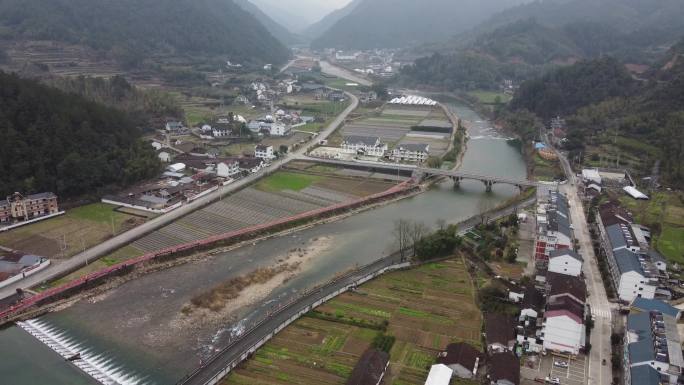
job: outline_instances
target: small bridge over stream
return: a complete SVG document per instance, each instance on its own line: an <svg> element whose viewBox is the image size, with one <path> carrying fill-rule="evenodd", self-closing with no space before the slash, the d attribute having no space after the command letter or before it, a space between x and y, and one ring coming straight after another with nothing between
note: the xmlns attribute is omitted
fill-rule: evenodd
<svg viewBox="0 0 684 385"><path fill-rule="evenodd" d="M487 192L491 192L494 184L505 184L515 186L522 190L527 187L537 187L539 183L531 180L493 176L459 171L420 167L396 163L367 162L347 161L334 159L316 158L301 156L298 160L306 161L339 166L347 168L363 170L373 170L380 172L398 174L405 176L411 176L415 178L420 179L431 176L437 176L448 177L452 179L457 187L462 180L476 180L482 182L485 186Z"/></svg>

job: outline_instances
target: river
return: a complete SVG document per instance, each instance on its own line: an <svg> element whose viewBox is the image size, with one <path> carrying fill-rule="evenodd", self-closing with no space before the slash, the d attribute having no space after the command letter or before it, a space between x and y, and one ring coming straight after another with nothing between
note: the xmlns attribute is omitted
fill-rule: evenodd
<svg viewBox="0 0 684 385"><path fill-rule="evenodd" d="M40 322L53 333L87 354L89 358L121 383L160 384L174 383L251 323L263 316L277 303L288 300L304 289L330 279L337 273L377 259L395 248L391 233L394 220L402 218L421 221L433 227L439 219L454 223L476 214L480 209L489 208L515 195L518 189L505 185L495 185L492 194L484 194L484 184L476 181L463 181L457 190L447 180L422 194L335 222L321 225L286 236L271 239L218 255L201 263L191 263L148 275L120 286L95 301L82 301L65 310L41 317ZM257 304L239 310L220 323L204 321L188 327L178 328L180 309L195 295L233 277L247 273L259 266L269 266L281 259L284 252L315 240L323 236L330 237L334 246L320 252L300 274L279 287ZM13 327L0 331L0 378L7 384L91 384L92 380L20 328ZM518 147L499 134L473 110L459 105L449 105L459 117L472 123L468 128L470 137L462 166L464 171L516 178L525 178L525 166Z"/></svg>

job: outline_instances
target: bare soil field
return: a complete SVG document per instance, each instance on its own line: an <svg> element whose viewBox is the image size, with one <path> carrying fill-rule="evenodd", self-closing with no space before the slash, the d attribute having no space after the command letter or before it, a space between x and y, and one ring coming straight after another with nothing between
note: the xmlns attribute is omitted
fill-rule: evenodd
<svg viewBox="0 0 684 385"><path fill-rule="evenodd" d="M397 338L390 352L390 363L385 384L422 384L438 352L451 342L464 340L480 348L481 313L475 303L472 284L461 258L455 259L429 264L414 269L386 274L360 287L356 292L346 293L322 306L285 329L224 380L223 384L344 384L364 350L370 346L374 338L384 328L386 334Z"/></svg>
<svg viewBox="0 0 684 385"><path fill-rule="evenodd" d="M279 172L261 181L254 186L240 191L203 209L197 211L173 223L134 242L132 246L142 253L200 239L298 214L304 212L371 195L389 189L393 184L369 178L365 179L352 179L338 177L332 174L310 176L306 174L294 174L286 172Z"/></svg>
<svg viewBox="0 0 684 385"><path fill-rule="evenodd" d="M63 215L14 229L0 234L0 244L7 247L48 257L56 260L67 258L99 243L117 234L128 230L144 222L145 218L115 211L115 206L97 203L69 210Z"/></svg>

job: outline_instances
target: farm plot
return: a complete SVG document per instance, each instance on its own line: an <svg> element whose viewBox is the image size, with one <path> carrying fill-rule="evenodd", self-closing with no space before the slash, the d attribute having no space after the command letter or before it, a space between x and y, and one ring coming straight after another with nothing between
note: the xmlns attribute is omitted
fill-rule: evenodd
<svg viewBox="0 0 684 385"><path fill-rule="evenodd" d="M121 212L115 211L116 206L100 203L96 203L67 210L63 215L20 227L0 234L0 245L52 258L58 260L69 257L97 244L115 235L128 230L144 222L147 219Z"/></svg>
<svg viewBox="0 0 684 385"><path fill-rule="evenodd" d="M268 222L339 203L353 200L388 189L392 185L386 182L359 178L345 178L323 175L317 175L295 172L278 172L254 185L184 217L173 223L134 242L132 246L141 252L147 252L198 240L212 236Z"/></svg>
<svg viewBox="0 0 684 385"><path fill-rule="evenodd" d="M410 130L409 127L385 126L372 124L353 123L355 124L346 125L343 129L343 135L346 136L350 135L365 136L379 137L382 142L395 143L402 139Z"/></svg>
<svg viewBox="0 0 684 385"><path fill-rule="evenodd" d="M372 343L376 336L383 333L397 338L390 351L390 364L385 384L414 384L423 383L436 356L447 344L456 341L465 341L480 348L481 313L474 301L474 294L470 279L461 258L434 263L409 270L387 274L361 286L356 292L344 294L311 312L284 330L224 380L223 384L344 384L361 355Z"/></svg>

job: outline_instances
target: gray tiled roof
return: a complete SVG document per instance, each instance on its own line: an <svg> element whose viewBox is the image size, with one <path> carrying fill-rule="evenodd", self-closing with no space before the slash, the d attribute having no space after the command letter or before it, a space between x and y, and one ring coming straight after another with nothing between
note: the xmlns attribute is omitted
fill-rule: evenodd
<svg viewBox="0 0 684 385"><path fill-rule="evenodd" d="M549 254L549 258L551 259L562 256L568 255L573 258L581 262L583 261L583 258L579 254L572 250L568 249L555 249L557 250L552 250Z"/></svg>
<svg viewBox="0 0 684 385"><path fill-rule="evenodd" d="M378 143L379 139L378 137L368 136L349 135L351 136L345 136L344 138L344 142L350 144L361 144L369 146L374 146Z"/></svg>
<svg viewBox="0 0 684 385"><path fill-rule="evenodd" d="M619 249L614 251L614 255L619 272L622 274L634 271L644 276L646 275L640 262L638 255L631 251L627 249Z"/></svg>

